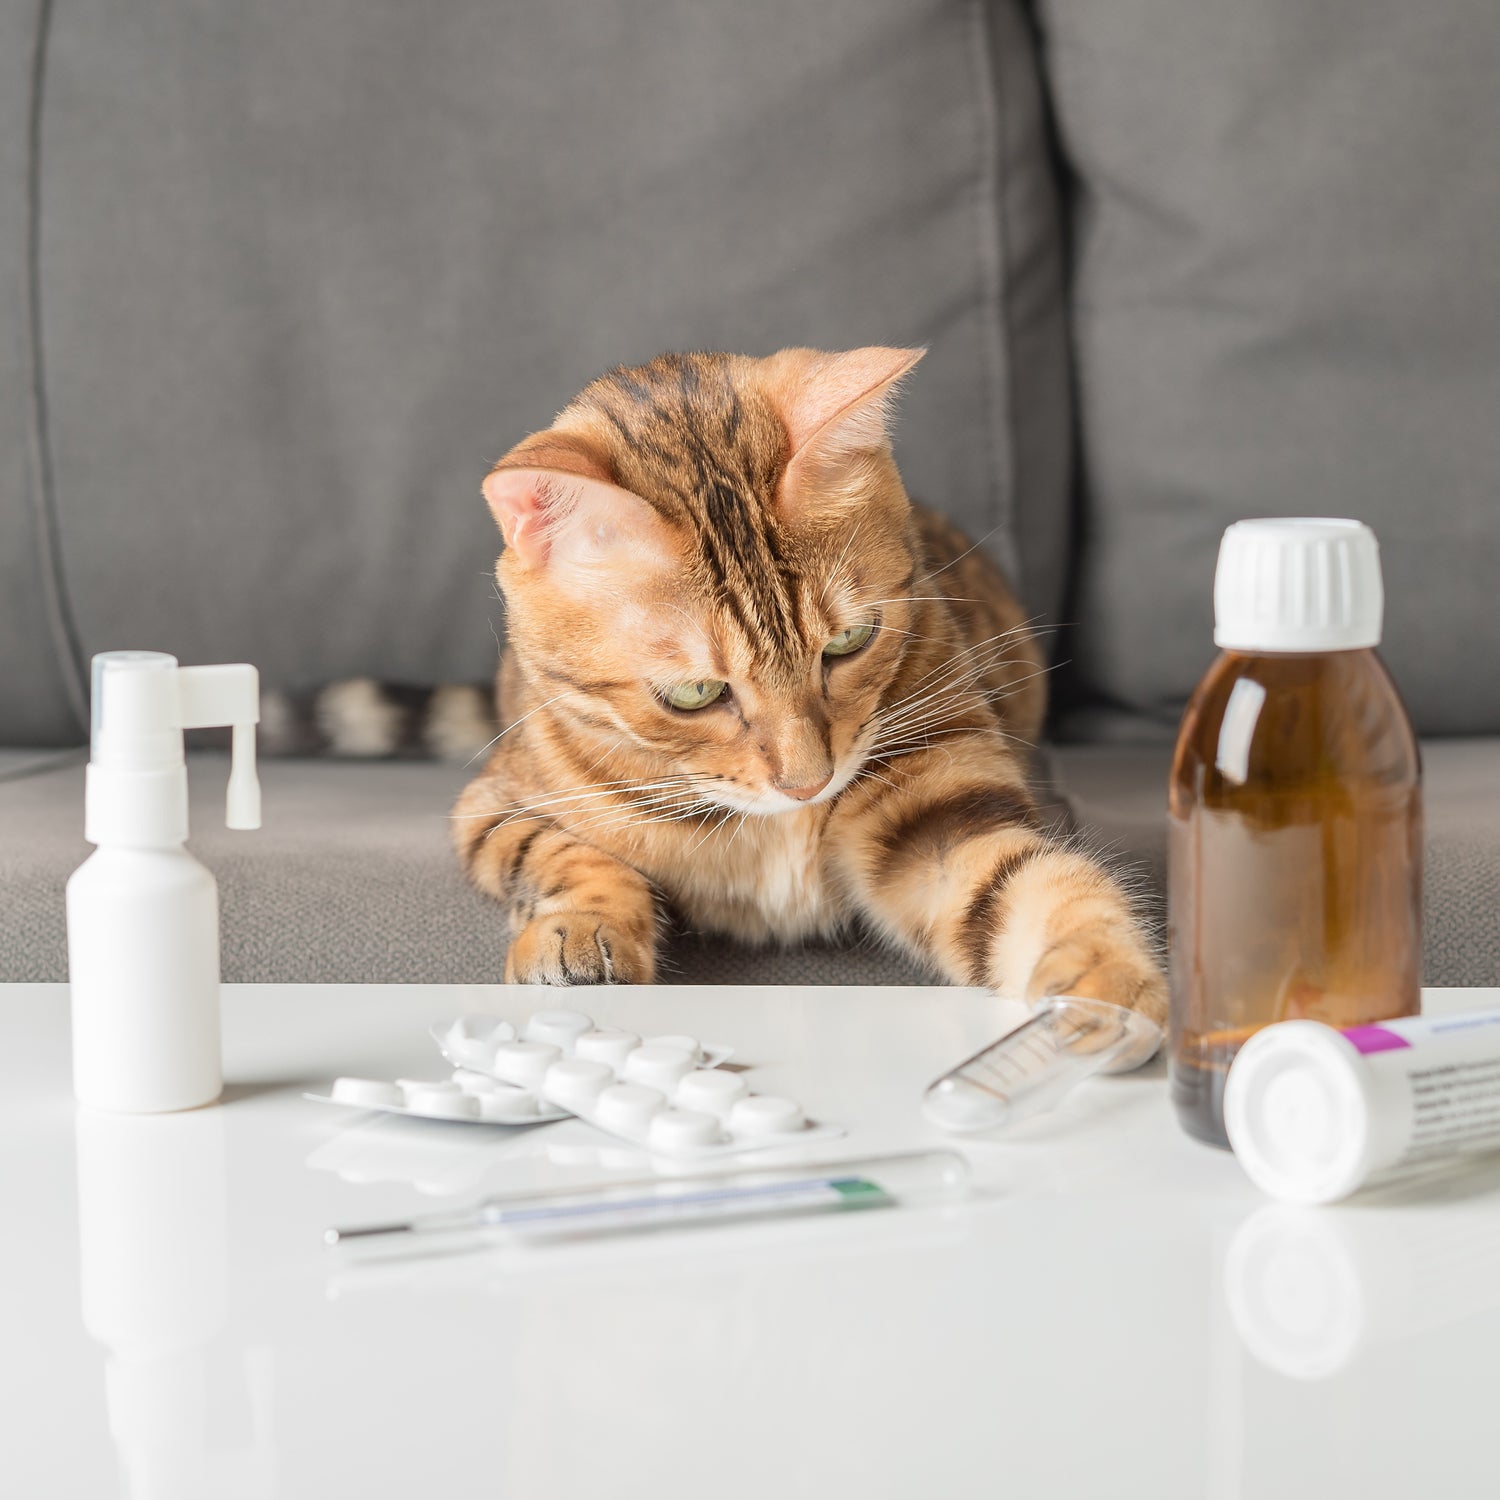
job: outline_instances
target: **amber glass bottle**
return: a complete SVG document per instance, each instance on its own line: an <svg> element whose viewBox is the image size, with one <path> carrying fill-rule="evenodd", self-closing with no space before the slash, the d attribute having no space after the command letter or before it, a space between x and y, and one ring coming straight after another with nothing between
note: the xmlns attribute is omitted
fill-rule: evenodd
<svg viewBox="0 0 1500 1500"><path fill-rule="evenodd" d="M1357 522L1308 520L1243 522L1226 532L1215 585L1216 642L1224 648L1186 707L1170 783L1169 888L1172 1004L1170 1048L1173 1102L1187 1132L1226 1147L1221 1096L1229 1064L1249 1034L1272 1021L1304 1017L1343 1027L1416 1012L1419 1002L1422 831L1419 754L1410 723L1391 678L1376 655L1382 604L1378 553L1372 533Z"/></svg>

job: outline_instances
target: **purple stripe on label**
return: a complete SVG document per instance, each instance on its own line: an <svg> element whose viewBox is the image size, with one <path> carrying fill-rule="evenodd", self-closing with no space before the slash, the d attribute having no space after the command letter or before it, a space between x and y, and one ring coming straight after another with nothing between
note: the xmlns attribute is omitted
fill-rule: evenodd
<svg viewBox="0 0 1500 1500"><path fill-rule="evenodd" d="M1367 1025L1344 1029L1341 1034L1363 1054L1368 1054L1410 1047L1410 1042L1391 1030L1379 1025Z"/></svg>

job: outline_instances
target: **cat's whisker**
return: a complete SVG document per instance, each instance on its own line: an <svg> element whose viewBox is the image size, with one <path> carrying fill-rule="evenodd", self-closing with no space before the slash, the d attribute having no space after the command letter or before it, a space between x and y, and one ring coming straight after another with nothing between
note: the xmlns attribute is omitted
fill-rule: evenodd
<svg viewBox="0 0 1500 1500"><path fill-rule="evenodd" d="M977 680L1003 665L1020 659L997 655L977 662L966 660L950 662L928 674L911 693L882 710L883 717L891 719L956 691L971 690L981 693L986 692Z"/></svg>
<svg viewBox="0 0 1500 1500"><path fill-rule="evenodd" d="M476 752L465 765L471 765L513 730L539 712L566 697L576 695L579 691L575 689L568 689L537 705L507 725L494 737Z"/></svg>
<svg viewBox="0 0 1500 1500"><path fill-rule="evenodd" d="M872 762L877 760L877 752L872 748L865 761L850 782L851 787L857 782L866 779L878 782L894 791L901 791L900 787L889 779L873 769Z"/></svg>
<svg viewBox="0 0 1500 1500"><path fill-rule="evenodd" d="M709 814L715 811L724 811L710 804L709 809L695 831L699 834L686 853L690 855L698 849L706 839L721 828L725 820L721 818L717 821L709 825L707 832L702 832L704 824L708 822Z"/></svg>
<svg viewBox="0 0 1500 1500"><path fill-rule="evenodd" d="M705 811L701 804L695 804L681 810L651 813L637 816L625 816L568 829L570 835L581 838L596 837L601 834L632 835L639 830L648 827L703 818ZM716 810L710 807L708 811Z"/></svg>
<svg viewBox="0 0 1500 1500"><path fill-rule="evenodd" d="M885 712L893 712L923 696L941 690L945 686L962 679L974 680L991 674L1004 665L1032 665L1032 658L1008 654L1008 640L996 638L975 648L949 656L918 679L907 694L886 707Z"/></svg>
<svg viewBox="0 0 1500 1500"><path fill-rule="evenodd" d="M568 828L580 828L611 817L630 817L634 814L682 805L684 801L695 807L705 804L705 799L690 785L659 789L646 795L615 799L597 807L566 807L554 815L559 825ZM564 820L573 815L586 822L569 823Z"/></svg>
<svg viewBox="0 0 1500 1500"><path fill-rule="evenodd" d="M943 658L939 664L928 673L940 670L946 665L967 660L975 657L982 652L998 650L1003 647L1007 648L1026 634L1024 627L1016 627L981 639L971 643Z"/></svg>
<svg viewBox="0 0 1500 1500"><path fill-rule="evenodd" d="M930 577L935 578L972 554L999 532L1002 528L997 525L985 533L962 552L938 568L931 571Z"/></svg>
<svg viewBox="0 0 1500 1500"><path fill-rule="evenodd" d="M619 814L626 815L659 805L666 805L690 793L688 788L675 788L628 800L596 801L592 803L573 803L557 808L526 809L512 813L498 821L485 835L486 840L501 829L515 822L532 820L547 822L559 828L571 828L578 825L569 822L570 818L593 819Z"/></svg>
<svg viewBox="0 0 1500 1500"><path fill-rule="evenodd" d="M466 820L515 813L523 814L547 810L557 805L571 801L613 795L625 795L633 791L648 791L670 786L695 784L696 778L689 776L676 776L653 781L628 780L611 783L601 783L588 787L569 788L537 798L514 802L475 813L451 814L453 819Z"/></svg>
<svg viewBox="0 0 1500 1500"><path fill-rule="evenodd" d="M741 812L733 831L725 847L725 854L731 849L743 830L751 814L749 808Z"/></svg>
<svg viewBox="0 0 1500 1500"><path fill-rule="evenodd" d="M584 810L571 817L563 816L557 819L557 826L570 832L579 832L608 825L618 821L626 821L647 816L678 811L685 806L695 807L700 805L697 798L685 803L679 798L663 798L659 800L647 800Z"/></svg>
<svg viewBox="0 0 1500 1500"><path fill-rule="evenodd" d="M705 650L711 655L713 654L713 644L698 622L680 606L667 600L667 606L682 617L687 623L692 632L698 636Z"/></svg>
<svg viewBox="0 0 1500 1500"><path fill-rule="evenodd" d="M827 569L819 595L820 603L826 603L828 591L844 562L854 541L858 535L863 521L856 521L850 532L838 557L831 568Z"/></svg>
<svg viewBox="0 0 1500 1500"><path fill-rule="evenodd" d="M893 596L888 598L860 599L861 608L871 608L885 604L895 604L931 602L986 604L986 600L943 595L931 595L925 596L918 595L914 596Z"/></svg>
<svg viewBox="0 0 1500 1500"><path fill-rule="evenodd" d="M602 783L596 787L565 789L536 798L516 801L473 813L449 815L457 819L470 819L494 816L513 811L539 810L560 802L598 796L620 794L628 791L653 789L659 785L676 783L664 783L631 781L614 784Z"/></svg>

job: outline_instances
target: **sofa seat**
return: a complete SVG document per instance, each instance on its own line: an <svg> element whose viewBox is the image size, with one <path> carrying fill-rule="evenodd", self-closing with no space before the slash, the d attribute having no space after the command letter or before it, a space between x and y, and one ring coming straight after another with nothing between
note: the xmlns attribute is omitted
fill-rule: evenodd
<svg viewBox="0 0 1500 1500"><path fill-rule="evenodd" d="M494 982L502 977L504 947L499 914L462 879L448 844L447 811L468 773L447 765L405 762L270 761L263 763L264 827L255 834L229 833L223 827L224 758L205 753L191 757L192 849L215 871L221 886L224 978L244 982ZM1500 973L1500 739L1437 740L1424 746L1427 814L1425 983L1441 985L1496 984ZM82 752L50 757L0 754L0 981L58 981L67 977L63 890L68 874L90 852L82 837ZM1081 833L1114 860L1139 870L1159 902L1165 875L1164 806L1169 747L1091 745L1054 748L1054 776ZM907 984L927 979L914 965L867 942L844 947L750 950L714 938L683 933L673 940L661 978L665 982Z"/></svg>

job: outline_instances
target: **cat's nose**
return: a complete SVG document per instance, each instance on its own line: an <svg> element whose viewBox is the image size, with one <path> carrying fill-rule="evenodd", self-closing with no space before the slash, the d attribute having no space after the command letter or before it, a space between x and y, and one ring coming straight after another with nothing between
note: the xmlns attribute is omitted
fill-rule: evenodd
<svg viewBox="0 0 1500 1500"><path fill-rule="evenodd" d="M819 794L831 783L833 776L832 771L819 781L800 786L787 786L777 783L778 789L791 798L801 801L807 801Z"/></svg>

